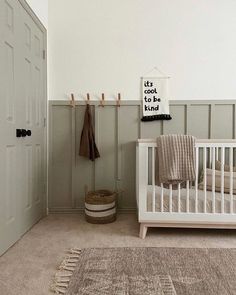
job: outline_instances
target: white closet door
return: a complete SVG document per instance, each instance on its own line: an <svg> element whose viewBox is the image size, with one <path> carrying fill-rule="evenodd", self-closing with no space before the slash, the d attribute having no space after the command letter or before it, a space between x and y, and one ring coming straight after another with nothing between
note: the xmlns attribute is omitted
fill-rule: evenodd
<svg viewBox="0 0 236 295"><path fill-rule="evenodd" d="M44 37L43 33L31 17L18 0L0 0L0 100L1 104L0 111L0 255L3 253L12 245L35 223L42 217L43 209L44 187L46 183L45 162L45 148L46 146L44 120L46 108L44 85L46 79L44 70L43 47ZM29 132L22 137L16 137L16 129L25 130Z"/></svg>
<svg viewBox="0 0 236 295"><path fill-rule="evenodd" d="M19 89L17 78L19 67L19 61L18 38L20 31L18 26L19 10L19 5L18 1L12 0L0 0L0 75L0 100L1 104L0 111L0 254L4 251L18 239L20 235L19 208L21 197L21 185L18 172L21 161L20 141L16 137L16 130L20 125L21 118L18 112L20 104L18 93Z"/></svg>
<svg viewBox="0 0 236 295"><path fill-rule="evenodd" d="M28 133L23 141L22 148L22 156L23 164L22 168L23 176L23 200L22 205L23 215L22 226L23 230L30 228L33 224L39 220L42 216L43 200L44 172L43 174L44 165L43 161L45 152L44 147L45 141L44 130L45 132L44 121L45 114L44 77L43 65L44 61L43 56L43 34L29 15L25 11L22 6L21 11L21 28L22 32L21 53L21 72L22 70L21 81L22 85L21 92L22 103L20 109L22 121L21 125Z"/></svg>

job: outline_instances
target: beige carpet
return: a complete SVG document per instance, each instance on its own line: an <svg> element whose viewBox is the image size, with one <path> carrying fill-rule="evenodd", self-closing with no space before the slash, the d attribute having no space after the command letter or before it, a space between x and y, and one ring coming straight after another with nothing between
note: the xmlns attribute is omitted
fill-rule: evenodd
<svg viewBox="0 0 236 295"><path fill-rule="evenodd" d="M90 248L79 251L72 251L69 257L62 264L63 268L57 274L57 284L55 290L61 294L72 295L89 295L93 294L100 295L162 295L221 295L236 294L236 249L211 249L179 248L139 248ZM67 270L74 269L72 276L68 285L68 276L71 272Z"/></svg>
<svg viewBox="0 0 236 295"><path fill-rule="evenodd" d="M138 239L139 228L135 214L120 214L116 222L112 224L102 225L93 225L85 222L83 215L51 215L41 221L4 255L0 259L0 295L46 295L50 294L49 287L51 280L55 273L55 269L60 263L64 255L66 249L76 246L83 248L93 247L168 247L221 248L236 248L236 230L194 230L190 229L186 230L180 229L150 229L145 240Z"/></svg>

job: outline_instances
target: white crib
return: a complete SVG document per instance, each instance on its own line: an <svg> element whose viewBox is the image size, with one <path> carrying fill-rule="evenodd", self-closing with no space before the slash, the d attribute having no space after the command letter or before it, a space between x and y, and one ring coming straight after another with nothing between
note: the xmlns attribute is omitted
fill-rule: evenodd
<svg viewBox="0 0 236 295"><path fill-rule="evenodd" d="M236 187L234 187L234 182L236 178L236 172L234 172L234 166L236 159L236 140L197 139L195 147L196 153L196 179L194 183L186 182L185 188L181 188L179 184L177 190L173 190L171 184L168 189L161 186L155 186L155 171L156 139L141 139L137 141L136 176L136 182L138 215L140 226L140 237L144 239L146 235L148 227L171 227L214 228L236 228ZM218 159L220 162L219 178L220 185L216 188L216 170L215 166ZM210 189L208 183L210 178L206 174L211 168ZM226 193L226 173L228 176L228 185ZM225 172L225 165L228 164L228 172ZM200 177L202 173L201 186L199 190Z"/></svg>

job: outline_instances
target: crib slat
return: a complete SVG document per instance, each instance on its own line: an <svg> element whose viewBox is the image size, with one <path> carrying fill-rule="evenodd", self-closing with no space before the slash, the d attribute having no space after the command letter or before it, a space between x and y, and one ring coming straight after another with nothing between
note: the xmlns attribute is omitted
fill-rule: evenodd
<svg viewBox="0 0 236 295"><path fill-rule="evenodd" d="M180 183L178 183L178 212L181 212L181 192Z"/></svg>
<svg viewBox="0 0 236 295"><path fill-rule="evenodd" d="M152 147L152 211L155 212L155 200L156 202L155 197L155 147Z"/></svg>
<svg viewBox="0 0 236 295"><path fill-rule="evenodd" d="M199 149L200 148L196 147L196 156L195 171L196 176L195 181L195 211L197 214L198 210L198 178L199 162L198 164L199 160Z"/></svg>
<svg viewBox="0 0 236 295"><path fill-rule="evenodd" d="M219 151L218 153L219 148L217 146L216 151L216 159L218 162L219 158Z"/></svg>
<svg viewBox="0 0 236 295"><path fill-rule="evenodd" d="M208 212L207 211L206 203L207 201L207 184L206 169L207 158L206 147L204 147L203 152L203 164L204 180L204 213Z"/></svg>
<svg viewBox="0 0 236 295"><path fill-rule="evenodd" d="M172 213L172 184L170 184L169 187L169 212Z"/></svg>
<svg viewBox="0 0 236 295"><path fill-rule="evenodd" d="M229 158L230 163L229 163L230 165L230 213L233 214L233 149L231 146L230 151L230 157L229 155L230 159Z"/></svg>
<svg viewBox="0 0 236 295"><path fill-rule="evenodd" d="M187 197L186 201L186 205L187 213L189 213L189 179L186 183Z"/></svg>
<svg viewBox="0 0 236 295"><path fill-rule="evenodd" d="M224 171L225 155L225 149L223 146L221 149L221 213L224 213Z"/></svg>
<svg viewBox="0 0 236 295"><path fill-rule="evenodd" d="M215 149L213 146L212 151L212 213L215 213Z"/></svg>
<svg viewBox="0 0 236 295"><path fill-rule="evenodd" d="M210 168L212 168L212 150L213 149L209 148L209 163L208 163Z"/></svg>

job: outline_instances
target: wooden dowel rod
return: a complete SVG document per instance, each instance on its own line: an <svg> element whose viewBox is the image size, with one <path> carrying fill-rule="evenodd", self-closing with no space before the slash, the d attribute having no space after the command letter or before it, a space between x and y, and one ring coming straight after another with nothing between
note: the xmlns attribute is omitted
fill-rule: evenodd
<svg viewBox="0 0 236 295"><path fill-rule="evenodd" d="M90 99L90 95L91 94L87 93L87 105L89 103Z"/></svg>
<svg viewBox="0 0 236 295"><path fill-rule="evenodd" d="M120 107L121 95L122 94L118 93L117 106Z"/></svg>

